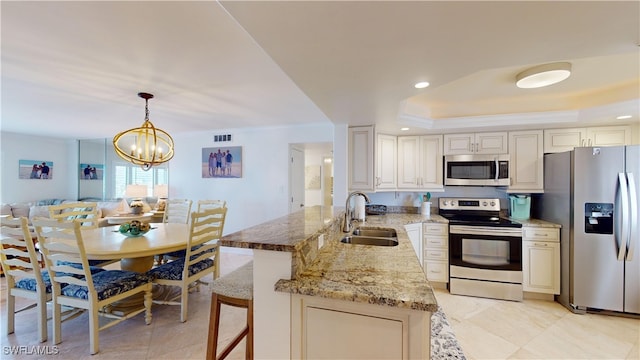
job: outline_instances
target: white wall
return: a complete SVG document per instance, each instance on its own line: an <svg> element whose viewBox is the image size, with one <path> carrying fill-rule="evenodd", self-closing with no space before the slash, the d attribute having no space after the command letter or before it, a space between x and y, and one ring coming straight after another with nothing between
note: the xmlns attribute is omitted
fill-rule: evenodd
<svg viewBox="0 0 640 360"><path fill-rule="evenodd" d="M54 198L77 199L79 173L78 166L77 141L24 135L20 134L1 132L0 137L0 203L29 202L38 200ZM48 180L28 179L18 179L18 168L19 160L53 161L53 167L52 178Z"/></svg>
<svg viewBox="0 0 640 360"><path fill-rule="evenodd" d="M222 130L213 130L204 132L174 135L175 147L175 156L169 163L169 198L191 198L195 203L201 199L226 199L229 210L225 226L225 234L236 231L288 214L288 156L290 143L333 142L334 129L332 123L315 125ZM242 178L202 178L201 169L201 157L202 147L218 147L222 149L226 146L242 146ZM233 141L213 143L214 134L232 134Z"/></svg>

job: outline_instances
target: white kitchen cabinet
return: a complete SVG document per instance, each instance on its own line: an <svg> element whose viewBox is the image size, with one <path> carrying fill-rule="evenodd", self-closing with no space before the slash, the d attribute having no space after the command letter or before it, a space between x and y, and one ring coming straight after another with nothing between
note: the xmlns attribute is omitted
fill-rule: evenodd
<svg viewBox="0 0 640 360"><path fill-rule="evenodd" d="M631 126L625 125L619 126L594 127L578 128L554 129L544 130L544 153L550 153L561 152L573 150L575 147L594 146L608 146L627 145L631 144L631 137L632 131Z"/></svg>
<svg viewBox="0 0 640 360"><path fill-rule="evenodd" d="M508 147L507 132L492 132L490 133L476 133L454 134L444 134L444 155L480 154L508 154Z"/></svg>
<svg viewBox="0 0 640 360"><path fill-rule="evenodd" d="M423 250L422 231L422 223L414 223L405 225L405 229L415 251L421 265L423 264L423 258L422 254Z"/></svg>
<svg viewBox="0 0 640 360"><path fill-rule="evenodd" d="M508 188L508 192L515 192L538 193L544 191L544 178L543 173L544 169L543 162L544 158L543 149L543 130L526 131L509 132L509 151L510 155L509 170L510 184Z"/></svg>
<svg viewBox="0 0 640 360"><path fill-rule="evenodd" d="M398 189L414 190L415 189L435 191L443 191L443 139L442 135L427 135L423 136L402 136L398 137Z"/></svg>
<svg viewBox="0 0 640 360"><path fill-rule="evenodd" d="M428 359L430 355L430 323L431 313L429 312L385 306L297 295L292 295L291 357L295 359Z"/></svg>
<svg viewBox="0 0 640 360"><path fill-rule="evenodd" d="M359 126L348 128L348 178L349 189L353 190L374 191L374 126Z"/></svg>
<svg viewBox="0 0 640 360"><path fill-rule="evenodd" d="M424 250L423 259L424 266L423 267L428 280L434 282L438 282L449 283L448 241L448 224L431 223L429 222L423 224L423 236L424 242L423 246Z"/></svg>
<svg viewBox="0 0 640 360"><path fill-rule="evenodd" d="M560 248L559 229L555 228L525 227L523 229L523 254L522 258L523 272L523 291L550 294L560 294Z"/></svg>
<svg viewBox="0 0 640 360"><path fill-rule="evenodd" d="M376 155L375 153L376 164L375 189L396 189L397 185L396 179L397 175L397 168L396 164L397 158L397 137L392 135L378 134L376 137Z"/></svg>

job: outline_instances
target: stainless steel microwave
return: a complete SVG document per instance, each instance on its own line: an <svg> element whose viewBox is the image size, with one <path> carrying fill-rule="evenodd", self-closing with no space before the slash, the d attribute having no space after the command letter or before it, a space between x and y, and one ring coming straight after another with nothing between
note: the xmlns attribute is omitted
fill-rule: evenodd
<svg viewBox="0 0 640 360"><path fill-rule="evenodd" d="M510 185L509 172L509 154L493 155L471 155L449 155L444 158L444 165L445 185L482 186L506 186Z"/></svg>

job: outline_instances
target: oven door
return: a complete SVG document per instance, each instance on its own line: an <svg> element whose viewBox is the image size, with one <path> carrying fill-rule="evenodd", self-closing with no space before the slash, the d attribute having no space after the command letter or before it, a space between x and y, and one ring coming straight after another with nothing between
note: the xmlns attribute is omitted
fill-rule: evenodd
<svg viewBox="0 0 640 360"><path fill-rule="evenodd" d="M493 270L522 271L522 233L521 228L501 227L492 227L457 225L451 225L449 239L450 265L460 267Z"/></svg>

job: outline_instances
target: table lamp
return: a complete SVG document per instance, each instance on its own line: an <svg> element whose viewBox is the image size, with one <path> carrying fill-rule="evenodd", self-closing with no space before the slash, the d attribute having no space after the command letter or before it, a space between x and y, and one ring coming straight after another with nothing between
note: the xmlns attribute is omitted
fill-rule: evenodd
<svg viewBox="0 0 640 360"><path fill-rule="evenodd" d="M168 197L168 185L166 184L159 184L154 187L153 191L154 195L158 198L158 200L156 204L156 211L164 211L164 210L166 206L166 201Z"/></svg>
<svg viewBox="0 0 640 360"><path fill-rule="evenodd" d="M145 185L137 185L131 184L126 186L125 197L132 198L132 200L129 206L132 214L138 214L142 212L144 205L142 199L146 197L148 193L148 187Z"/></svg>

